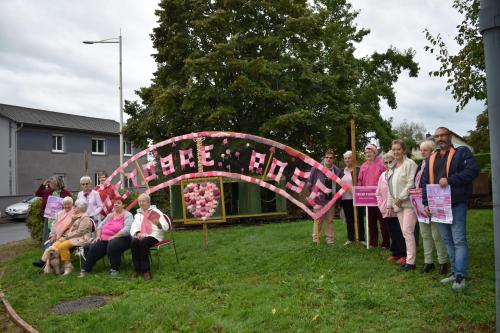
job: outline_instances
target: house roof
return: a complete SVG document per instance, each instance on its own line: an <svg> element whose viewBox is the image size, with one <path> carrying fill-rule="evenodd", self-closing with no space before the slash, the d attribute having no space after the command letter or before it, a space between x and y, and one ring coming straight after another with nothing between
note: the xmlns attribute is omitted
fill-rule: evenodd
<svg viewBox="0 0 500 333"><path fill-rule="evenodd" d="M18 123L29 125L84 131L119 134L119 123L113 120L107 119L88 117L56 112L10 105L0 104L0 115Z"/></svg>

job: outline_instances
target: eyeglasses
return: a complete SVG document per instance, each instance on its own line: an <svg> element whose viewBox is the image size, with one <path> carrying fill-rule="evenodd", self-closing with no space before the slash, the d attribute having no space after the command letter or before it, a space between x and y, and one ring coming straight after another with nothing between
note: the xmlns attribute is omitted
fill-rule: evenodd
<svg viewBox="0 0 500 333"><path fill-rule="evenodd" d="M394 162L392 161L386 161L382 163L386 164L391 164Z"/></svg>
<svg viewBox="0 0 500 333"><path fill-rule="evenodd" d="M81 183L82 186L91 184L89 183Z"/></svg>

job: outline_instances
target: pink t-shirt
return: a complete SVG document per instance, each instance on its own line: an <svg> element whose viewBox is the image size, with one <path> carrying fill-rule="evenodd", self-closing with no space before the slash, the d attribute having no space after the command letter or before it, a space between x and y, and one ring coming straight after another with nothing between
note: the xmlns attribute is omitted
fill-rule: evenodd
<svg viewBox="0 0 500 333"><path fill-rule="evenodd" d="M385 169L381 160L378 156L374 161L366 161L361 165L360 170L358 177L358 186L377 186L380 175L385 171Z"/></svg>
<svg viewBox="0 0 500 333"><path fill-rule="evenodd" d="M352 181L352 177L351 170L350 170L346 168L344 170L344 176L341 178L342 182L348 185L352 188L353 183ZM353 195L352 192L348 191L347 191L342 194L342 200L351 200L353 199Z"/></svg>
<svg viewBox="0 0 500 333"><path fill-rule="evenodd" d="M105 241L109 240L109 238L117 233L124 228L124 214L121 215L121 216L117 218L113 215L106 223L103 227L101 231L101 239Z"/></svg>

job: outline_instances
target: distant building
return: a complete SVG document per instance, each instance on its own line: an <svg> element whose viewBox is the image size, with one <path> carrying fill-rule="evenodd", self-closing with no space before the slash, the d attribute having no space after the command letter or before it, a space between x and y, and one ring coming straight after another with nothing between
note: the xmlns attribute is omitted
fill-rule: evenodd
<svg viewBox="0 0 500 333"><path fill-rule="evenodd" d="M79 191L79 180L88 165L87 173L96 183L98 173L105 171L109 174L119 166L119 123L113 120L87 117L2 104L0 104L0 209L4 209L1 198L6 197L23 197L33 194L43 180L51 176L56 175L63 178L69 191ZM134 154L134 149L131 143L126 141L124 145L125 160ZM85 163L85 155L89 159Z"/></svg>
<svg viewBox="0 0 500 333"><path fill-rule="evenodd" d="M460 146L464 146L468 147L473 153L473 149L465 140L465 139L456 133L452 131L450 131L452 135L452 144L456 147ZM422 158L419 148L418 147L412 149L412 158L417 160ZM433 139L431 134L429 132L426 136L426 140L431 140ZM416 143L419 145L422 141L420 141Z"/></svg>

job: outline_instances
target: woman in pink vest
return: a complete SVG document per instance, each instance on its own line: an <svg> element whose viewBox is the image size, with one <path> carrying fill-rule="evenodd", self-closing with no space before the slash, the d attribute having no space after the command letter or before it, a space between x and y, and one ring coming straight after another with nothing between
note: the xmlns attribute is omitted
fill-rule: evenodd
<svg viewBox="0 0 500 333"><path fill-rule="evenodd" d="M374 144L369 144L365 147L364 152L366 161L361 165L358 177L358 186L377 186L380 175L385 171L383 164L379 156L379 152L377 148ZM377 220L379 222L382 239L381 247L387 249L390 247L390 238L387 226L383 221L382 216L378 207L368 207L368 223L369 241L371 247L378 247L378 237L379 233L377 224Z"/></svg>

